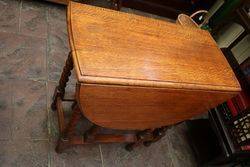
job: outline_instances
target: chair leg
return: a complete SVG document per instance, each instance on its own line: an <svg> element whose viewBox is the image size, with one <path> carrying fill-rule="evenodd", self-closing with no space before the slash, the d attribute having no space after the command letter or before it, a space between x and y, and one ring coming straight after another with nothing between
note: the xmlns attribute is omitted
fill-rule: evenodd
<svg viewBox="0 0 250 167"><path fill-rule="evenodd" d="M65 66L64 65L63 71L60 78L59 83L59 84L55 89L53 99L53 103L52 101L51 108L52 110L56 110L56 105L57 97L60 96L62 100L63 99L65 94L65 89L67 85L67 83L69 80L70 74L71 76L71 71L73 68L73 63L72 56L71 51L68 55L68 58L67 58Z"/></svg>

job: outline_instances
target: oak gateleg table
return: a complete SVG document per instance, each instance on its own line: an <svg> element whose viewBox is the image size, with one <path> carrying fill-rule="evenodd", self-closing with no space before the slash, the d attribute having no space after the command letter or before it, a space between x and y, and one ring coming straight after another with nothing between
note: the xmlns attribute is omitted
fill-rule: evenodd
<svg viewBox="0 0 250 167"><path fill-rule="evenodd" d="M237 80L231 68L213 39L207 31L193 28L184 27L173 23L120 12L73 2L69 2L67 13L68 32L71 50L69 54L58 85L55 90L52 106L52 110L57 110L58 116L60 136L55 150L59 153L69 146L96 143L122 142L127 143L126 149L130 150L141 144L147 146L164 136L168 127L186 120L203 113L237 94L241 89ZM69 123L65 125L62 103L68 100L64 98L65 89L73 68L76 74L77 80L75 94L75 99L72 99L72 115ZM76 135L76 126L83 116L94 124L90 129L80 135ZM114 130L114 133L107 134L102 132L103 128ZM115 130L120 130L125 133L116 133Z"/></svg>

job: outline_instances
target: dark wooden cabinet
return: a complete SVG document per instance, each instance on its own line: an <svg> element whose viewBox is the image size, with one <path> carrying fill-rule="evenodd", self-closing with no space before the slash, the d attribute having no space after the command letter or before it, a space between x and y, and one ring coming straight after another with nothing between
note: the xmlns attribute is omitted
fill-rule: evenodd
<svg viewBox="0 0 250 167"><path fill-rule="evenodd" d="M201 9L205 10L209 10L213 4L214 4L215 0L113 0L116 9L120 10L120 7L126 7L144 11L150 13L175 19L176 19L179 14L184 13L189 15L194 12Z"/></svg>
<svg viewBox="0 0 250 167"><path fill-rule="evenodd" d="M56 3L61 4L67 5L69 1L70 0L46 0L48 1Z"/></svg>

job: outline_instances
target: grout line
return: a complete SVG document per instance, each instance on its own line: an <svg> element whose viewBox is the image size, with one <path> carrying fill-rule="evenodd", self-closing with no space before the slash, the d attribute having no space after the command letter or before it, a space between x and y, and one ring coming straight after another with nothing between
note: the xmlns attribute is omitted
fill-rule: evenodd
<svg viewBox="0 0 250 167"><path fill-rule="evenodd" d="M51 152L51 120L49 100L48 94L49 90L48 85L48 60L49 60L48 58L50 50L49 43L50 43L49 36L49 9L50 8L46 7L46 17L47 31L46 48L46 55L45 59L46 67L45 71L46 73L45 77L46 89L46 101L47 121L48 139L49 137L48 145L49 149L48 150L48 167L51 167L52 163Z"/></svg>
<svg viewBox="0 0 250 167"><path fill-rule="evenodd" d="M11 105L11 122L10 129L11 131L10 136L10 140L13 140L14 136L13 138L14 128L14 110L15 106L14 101L14 95L12 89L13 91L12 87L13 88L12 82L11 81L9 87L11 102L10 101ZM22 0L20 0L19 9L19 11L18 16L19 14L18 23L18 33L20 32L21 22L21 14L22 4ZM10 81L9 79L6 80Z"/></svg>
<svg viewBox="0 0 250 167"><path fill-rule="evenodd" d="M38 78L24 77L20 78L22 77L16 78L17 77L10 78L6 77L2 77L1 79L7 81L14 81L12 80L17 81L30 81L39 82L42 83L47 81L43 78Z"/></svg>
<svg viewBox="0 0 250 167"><path fill-rule="evenodd" d="M43 37L30 34L25 34L17 32L12 32L4 30L0 30L0 33L12 34L16 35L16 34L27 37L35 38L42 39L46 39L46 37ZM34 48L32 46L30 47L21 47L23 46L19 47L20 48ZM19 20L21 20L20 17Z"/></svg>
<svg viewBox="0 0 250 167"><path fill-rule="evenodd" d="M10 101L11 105L11 109L10 107L11 111L11 122L10 129L11 131L10 136L10 140L13 140L14 136L13 138L14 128L14 107L15 109L14 98L13 88L12 81L11 83L9 79L8 82L10 82L9 85L10 96L11 100L10 98L11 102Z"/></svg>
<svg viewBox="0 0 250 167"><path fill-rule="evenodd" d="M48 15L49 11L48 13L49 8L45 8L47 9L46 12L47 29L47 33L46 46L46 55L45 60L46 66L45 64L46 68L45 70L46 76L45 74L46 90L46 96L47 108L48 124L48 128L49 138L51 134L50 131L50 114L49 103L48 105L49 101L48 92L49 92L48 85L48 65L49 67L48 62L49 58L48 58L50 50L49 43L50 43L49 36L49 23L48 25L49 19Z"/></svg>
<svg viewBox="0 0 250 167"><path fill-rule="evenodd" d="M22 141L20 140L24 140L27 141L25 140L32 141L47 141L50 139L46 138L37 138L23 137L22 138L18 137L20 138L15 138L14 140L18 139L18 140Z"/></svg>
<svg viewBox="0 0 250 167"><path fill-rule="evenodd" d="M28 81L41 82L41 83L45 82L57 84L58 82L59 81L51 80L47 79L47 75L46 77L39 77L41 78L37 77L39 78L27 77L12 78L4 77L0 78L3 80L9 80L24 81ZM76 85L72 83L73 84L69 83L67 84L72 85Z"/></svg>
<svg viewBox="0 0 250 167"><path fill-rule="evenodd" d="M42 139L43 138L38 139L40 138L29 138L30 140L35 141L48 141L50 139L46 138Z"/></svg>
<svg viewBox="0 0 250 167"><path fill-rule="evenodd" d="M170 157L171 161L170 165L171 163L171 167L174 166L173 157L173 156L170 151L170 147L173 147L169 145L171 145L170 142L170 138L169 133L165 134L167 135L167 139L168 143L167 142L168 146L168 153Z"/></svg>
<svg viewBox="0 0 250 167"><path fill-rule="evenodd" d="M0 141L10 141L10 139L8 138L0 138Z"/></svg>
<svg viewBox="0 0 250 167"><path fill-rule="evenodd" d="M18 23L19 21L18 26L18 33L22 32L21 31L21 18L22 4L23 6L22 0L20 0L19 14L19 18Z"/></svg>
<svg viewBox="0 0 250 167"><path fill-rule="evenodd" d="M5 138L0 138L0 141L11 141L9 140L18 141L16 140L21 141L47 141L50 139L44 138L37 138L23 137L19 138L21 137L17 138L11 138L13 139Z"/></svg>
<svg viewBox="0 0 250 167"><path fill-rule="evenodd" d="M31 77L26 77L28 78L24 78L24 80L28 80L40 82L46 82L46 80L47 82L46 77L39 77L35 78Z"/></svg>
<svg viewBox="0 0 250 167"><path fill-rule="evenodd" d="M102 167L104 167L104 162L102 152L101 145L99 143L99 148L101 159Z"/></svg>

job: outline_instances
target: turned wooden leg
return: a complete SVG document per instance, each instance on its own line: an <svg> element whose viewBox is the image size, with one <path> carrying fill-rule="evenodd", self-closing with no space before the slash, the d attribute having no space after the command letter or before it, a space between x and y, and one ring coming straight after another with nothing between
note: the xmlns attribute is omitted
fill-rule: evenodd
<svg viewBox="0 0 250 167"><path fill-rule="evenodd" d="M55 149L56 153L60 154L61 153L67 148L70 146L69 143L69 141L64 139L62 138L64 137L60 137L57 142L57 144Z"/></svg>
<svg viewBox="0 0 250 167"><path fill-rule="evenodd" d="M93 141L95 138L96 134L98 134L99 130L100 132L101 127L96 125L93 125L90 129L86 131L84 135L84 139L88 142Z"/></svg>
<svg viewBox="0 0 250 167"><path fill-rule="evenodd" d="M82 116L81 113L80 109L79 109L78 105L75 105L71 118L64 131L61 135L59 139L58 140L56 148L56 152L59 153L60 153L65 149L72 145L71 141L70 139L76 136L76 128L77 124L80 120Z"/></svg>
<svg viewBox="0 0 250 167"><path fill-rule="evenodd" d="M167 128L168 130L169 128L167 125L166 127L158 128L153 131L153 140L145 141L143 142L144 146L148 147L149 146L153 143L156 142L166 135Z"/></svg>
<svg viewBox="0 0 250 167"><path fill-rule="evenodd" d="M133 151L134 148L142 144L142 142L136 142L134 143L130 143L125 146L125 149L128 151Z"/></svg>
<svg viewBox="0 0 250 167"><path fill-rule="evenodd" d="M140 145L145 141L153 140L153 130L149 129L145 130L140 132L138 132L137 137L137 141L133 143L130 143L125 146L125 148L127 151L131 151L136 147Z"/></svg>
<svg viewBox="0 0 250 167"><path fill-rule="evenodd" d="M72 105L71 106L72 111L77 104L77 101L73 101Z"/></svg>
<svg viewBox="0 0 250 167"><path fill-rule="evenodd" d="M137 136L137 140L136 142L127 144L125 148L127 151L131 151L136 147L142 144L145 146L149 146L153 143L158 141L159 140L164 136L165 136L166 132L169 127L166 126L166 127L157 128L152 130L152 129L145 130L140 132L138 132Z"/></svg>
<svg viewBox="0 0 250 167"><path fill-rule="evenodd" d="M52 110L56 110L56 105L57 97L60 96L62 100L64 98L65 90L67 83L69 80L70 74L71 76L71 71L73 68L73 62L71 52L68 55L68 57L66 61L66 63L63 69L63 71L60 78L59 83L59 84L55 89L53 99L53 101L51 105Z"/></svg>

